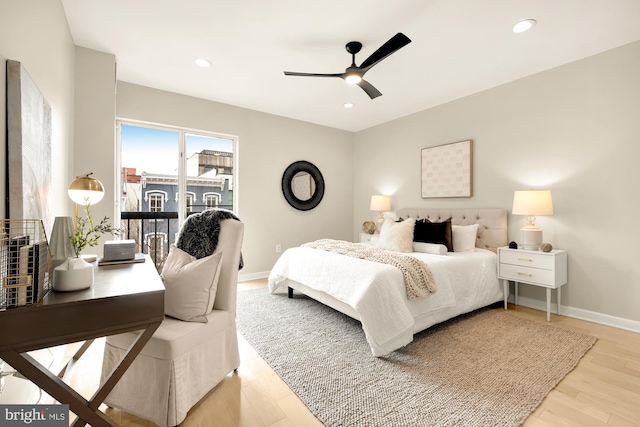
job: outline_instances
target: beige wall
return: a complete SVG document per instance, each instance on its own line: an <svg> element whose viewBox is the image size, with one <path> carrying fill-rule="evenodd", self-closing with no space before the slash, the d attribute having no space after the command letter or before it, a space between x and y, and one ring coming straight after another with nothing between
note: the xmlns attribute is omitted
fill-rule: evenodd
<svg viewBox="0 0 640 427"><path fill-rule="evenodd" d="M0 4L0 57L2 64L0 68L0 132L0 201L0 217L5 218L5 196L6 174L5 158L6 142L6 101L5 86L6 76L5 59L20 61L51 106L52 114L52 159L51 200L55 201L50 210L54 216L71 215L72 205L65 192L72 177L73 151L74 77L74 46L61 3L57 1L21 0L3 0Z"/></svg>
<svg viewBox="0 0 640 427"><path fill-rule="evenodd" d="M116 57L112 55L76 46L75 79L75 154L73 166L74 177L94 172L92 176L102 182L105 192L103 200L91 207L91 214L98 221L106 216L113 220L115 216L116 203L115 136ZM87 248L83 252L102 255L102 242L115 238L109 234L102 236L97 247Z"/></svg>
<svg viewBox="0 0 640 427"><path fill-rule="evenodd" d="M640 206L638 187L640 180L640 77L640 41L598 55L541 73L357 133L354 150L354 239L363 222L376 216L368 210L369 196L382 193L392 195L392 207L494 207L510 209L514 190L533 188L553 190L554 216L538 218L536 223L544 229L544 240L569 251L569 283L563 290L563 305L569 306L571 315L593 317L593 312L640 322L640 246L637 241L640 235L635 227ZM420 154L423 148L466 139L473 139L473 197L458 199L421 199ZM545 301L544 289L522 285L520 294L535 303ZM519 229L525 222L523 217L509 215L509 240L519 240Z"/></svg>
<svg viewBox="0 0 640 427"><path fill-rule="evenodd" d="M279 255L274 246L281 244L282 250L312 240L324 237L349 240L352 234L353 204L353 152L352 133L268 114L118 81L117 96L117 118L143 121L215 132L237 136L239 140L237 181L234 189L238 202L238 215L245 224L245 237L243 247L245 267L241 274L242 278L261 277L269 272ZM316 165L322 173L325 181L325 195L319 206L309 212L298 211L288 205L281 193L281 177L287 166L296 160L306 160Z"/></svg>

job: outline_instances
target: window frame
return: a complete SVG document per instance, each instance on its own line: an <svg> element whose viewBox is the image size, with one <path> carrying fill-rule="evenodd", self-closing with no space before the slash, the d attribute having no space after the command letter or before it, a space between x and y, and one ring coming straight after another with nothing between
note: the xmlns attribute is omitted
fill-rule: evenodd
<svg viewBox="0 0 640 427"><path fill-rule="evenodd" d="M222 197L220 193L212 192L205 192L207 193L203 193L203 202L208 210L210 207L208 203L208 198L211 197L215 198L216 202L214 207L216 207L220 204Z"/></svg>
<svg viewBox="0 0 640 427"><path fill-rule="evenodd" d="M148 212L164 212L165 201L168 201L168 196L166 192L158 190L150 190L145 192L144 199L148 204ZM152 210L152 199L158 199L160 202L160 210Z"/></svg>
<svg viewBox="0 0 640 427"><path fill-rule="evenodd" d="M178 151L179 155L178 180L178 187L177 191L179 196L178 205L178 218L179 224L182 224L187 215L186 208L186 195L187 178L186 174L187 164L186 152L187 144L187 134L211 138L226 139L232 141L233 147L233 172L231 175L232 179L229 183L229 190L233 191L232 212L239 216L238 208L239 208L238 174L239 154L239 137L234 135L225 134L218 132L201 129L195 129L186 127L166 125L143 121L118 117L116 120L116 162L114 174L115 180L115 188L118 195L122 195L121 180L122 160L121 156L122 150L122 125L129 126L141 127L178 133ZM115 207L114 219L116 223L120 223L121 219L120 213L123 207L118 197Z"/></svg>

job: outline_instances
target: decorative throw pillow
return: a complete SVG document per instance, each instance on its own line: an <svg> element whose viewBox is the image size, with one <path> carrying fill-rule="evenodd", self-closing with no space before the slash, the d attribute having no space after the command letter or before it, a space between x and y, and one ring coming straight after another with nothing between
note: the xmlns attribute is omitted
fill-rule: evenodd
<svg viewBox="0 0 640 427"><path fill-rule="evenodd" d="M379 238L376 246L389 250L401 252L413 252L413 236L415 220L413 217L403 221L397 222L392 217L386 217L382 226Z"/></svg>
<svg viewBox="0 0 640 427"><path fill-rule="evenodd" d="M205 317L213 311L213 308L221 266L222 252L198 259L179 249L172 244L161 275L165 288L165 314L180 320L205 323L209 320Z"/></svg>
<svg viewBox="0 0 640 427"><path fill-rule="evenodd" d="M475 251L477 234L478 224L474 224L466 226L452 225L452 236L454 251L457 252L466 252Z"/></svg>
<svg viewBox="0 0 640 427"><path fill-rule="evenodd" d="M413 240L417 242L431 243L436 244L441 244L446 246L449 252L453 252L454 250L452 239L451 217L446 220L441 222L432 222L427 219L422 219L415 222L415 224Z"/></svg>
<svg viewBox="0 0 640 427"><path fill-rule="evenodd" d="M448 251L447 247L443 244L439 244L419 242L413 242L413 251L418 252L439 255L446 255Z"/></svg>

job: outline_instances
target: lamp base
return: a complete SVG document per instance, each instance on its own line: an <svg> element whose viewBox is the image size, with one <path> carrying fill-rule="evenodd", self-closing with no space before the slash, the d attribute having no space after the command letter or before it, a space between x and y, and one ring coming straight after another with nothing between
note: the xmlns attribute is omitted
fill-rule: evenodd
<svg viewBox="0 0 640 427"><path fill-rule="evenodd" d="M541 229L538 227L528 225L520 229L521 235L521 248L529 250L539 250L539 248L542 243L543 234Z"/></svg>

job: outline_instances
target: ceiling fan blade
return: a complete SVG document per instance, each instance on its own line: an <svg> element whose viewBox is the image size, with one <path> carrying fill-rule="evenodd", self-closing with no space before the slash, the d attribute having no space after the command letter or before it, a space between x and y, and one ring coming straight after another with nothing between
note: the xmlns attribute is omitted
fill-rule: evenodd
<svg viewBox="0 0 640 427"><path fill-rule="evenodd" d="M398 33L390 39L371 55L358 67L361 69L363 74L383 59L410 43L411 41L408 37L401 33Z"/></svg>
<svg viewBox="0 0 640 427"><path fill-rule="evenodd" d="M284 74L288 76L297 76L318 77L343 77L344 73L330 74L324 74L306 73L292 72L284 71Z"/></svg>
<svg viewBox="0 0 640 427"><path fill-rule="evenodd" d="M375 87L366 81L365 80L361 80L357 85L361 87L367 94L371 99L375 99L377 97L382 95L382 93L378 91Z"/></svg>

